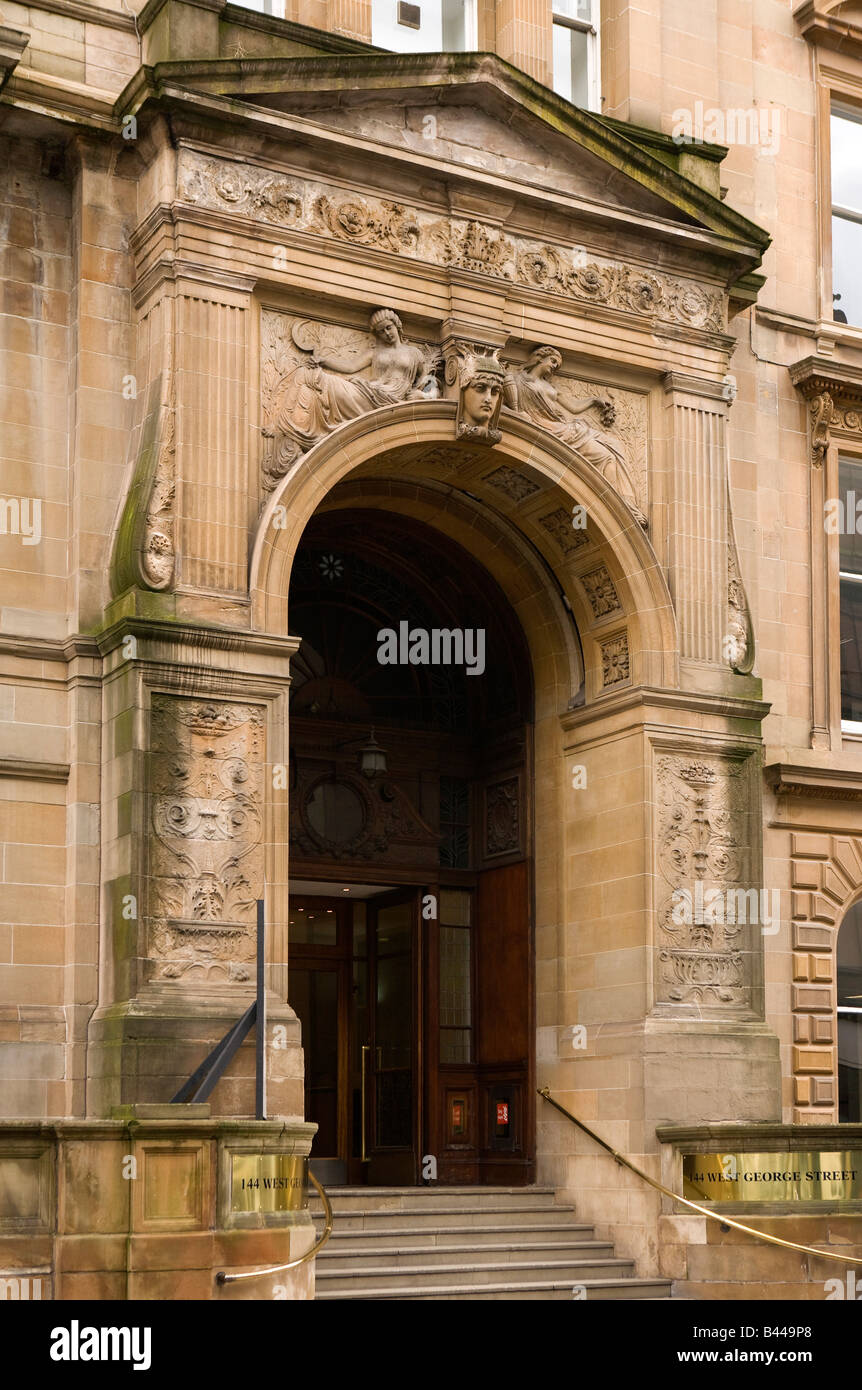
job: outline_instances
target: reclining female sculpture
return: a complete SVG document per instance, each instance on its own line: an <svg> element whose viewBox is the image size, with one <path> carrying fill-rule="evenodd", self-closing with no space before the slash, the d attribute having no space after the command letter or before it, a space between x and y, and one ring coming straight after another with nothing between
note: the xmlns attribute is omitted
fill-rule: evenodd
<svg viewBox="0 0 862 1390"><path fill-rule="evenodd" d="M623 454L613 439L581 417L594 405L600 412L603 425L608 427L614 423L615 411L612 402L596 396L577 400L563 396L549 379L562 366L562 357L557 349L546 345L535 348L524 366L507 376L504 391L504 403L511 410L527 417L559 437L596 468L626 502L641 525L647 526L648 520L637 503L635 489Z"/></svg>

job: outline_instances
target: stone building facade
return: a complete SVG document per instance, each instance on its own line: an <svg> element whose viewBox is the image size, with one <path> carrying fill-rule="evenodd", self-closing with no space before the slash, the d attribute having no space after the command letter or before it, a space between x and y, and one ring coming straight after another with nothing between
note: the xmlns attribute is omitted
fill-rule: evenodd
<svg viewBox="0 0 862 1390"><path fill-rule="evenodd" d="M372 42L374 0L302 0L276 16L216 0L151 0L142 8L75 0L2 1L2 507L0 546L0 1152L27 1198L7 1225L10 1263L27 1228L59 1295L211 1297L214 1261L247 1266L308 1247L309 1227L247 1229L224 1193L223 1155L239 1142L300 1157L321 1143L337 1177L356 1180L361 1017L346 997L377 981L374 1057L376 1181L415 1181L429 1152L448 1183L551 1182L647 1273L667 1273L689 1297L728 1296L757 1287L807 1297L820 1267L766 1246L751 1261L619 1168L535 1096L543 1086L619 1150L681 1192L681 1154L713 1149L723 1123L740 1151L860 1149L856 1015L838 986L838 934L843 922L850 979L862 878L862 723L854 727L852 555L822 518L862 455L862 334L831 247L855 221L830 182L830 111L862 113L862 7L823 0L650 0L578 6L594 109L560 97L552 6L484 0L469 14L473 43L458 52L391 52ZM194 1232L200 1256L186 1283L146 1284L68 1253L101 1227L92 1209L60 1244L46 1214L91 1165L124 1221L117 1163L133 1139L154 1174L130 1220L141 1237ZM201 1112L161 1110L253 999L257 900L267 917L267 1122L254 1129L254 1044L242 1047ZM389 672L370 640L379 627L488 634L483 670L402 658ZM760 1221L791 1240L860 1246L857 1206L837 1198L826 1207L766 1205ZM338 992L338 1075L310 1086L309 1038L329 987ZM326 936L295 916L345 894L353 914ZM412 943L395 956L379 924L406 900ZM698 894L760 904L747 914L685 915ZM158 1206L164 1174L185 1176L186 1205ZM384 974L408 1002L398 1023L382 1009ZM375 735L389 767L374 772ZM290 1288L308 1296L307 1266Z"/></svg>

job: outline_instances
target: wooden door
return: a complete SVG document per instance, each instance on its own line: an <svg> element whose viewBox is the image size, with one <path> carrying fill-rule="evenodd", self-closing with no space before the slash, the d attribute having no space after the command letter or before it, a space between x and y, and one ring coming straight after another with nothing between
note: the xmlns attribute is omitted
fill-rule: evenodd
<svg viewBox="0 0 862 1390"><path fill-rule="evenodd" d="M419 1033L418 980L420 913L417 891L390 893L368 902L368 978L367 1039L362 1045L361 1067L364 1074L364 1108L366 1176L370 1185L417 1182L418 1168L420 1099L419 1090Z"/></svg>

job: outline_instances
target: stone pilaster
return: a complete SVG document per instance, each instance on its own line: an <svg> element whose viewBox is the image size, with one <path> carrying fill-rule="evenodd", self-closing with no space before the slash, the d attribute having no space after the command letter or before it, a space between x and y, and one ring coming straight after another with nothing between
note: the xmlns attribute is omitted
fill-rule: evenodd
<svg viewBox="0 0 862 1390"><path fill-rule="evenodd" d="M298 1021L285 1002L287 871L277 846L287 845L286 706L291 641L117 616L101 643L104 657L101 971L99 1005L90 1026L88 1112L108 1115L115 1105L168 1101L254 998L256 900L264 897L267 917L267 982L271 995L267 1054L269 1114L302 1115L302 1070ZM250 1115L253 1111L253 1034L212 1094L216 1113Z"/></svg>
<svg viewBox="0 0 862 1390"><path fill-rule="evenodd" d="M726 451L726 407L723 384L668 373L665 379L666 400L671 419L667 433L669 456L666 482L668 515L667 546L670 586L679 626L681 660L727 668L729 532Z"/></svg>

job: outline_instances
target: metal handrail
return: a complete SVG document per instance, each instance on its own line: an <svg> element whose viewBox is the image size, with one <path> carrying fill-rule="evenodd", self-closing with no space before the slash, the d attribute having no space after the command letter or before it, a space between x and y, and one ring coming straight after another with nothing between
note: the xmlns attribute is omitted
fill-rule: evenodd
<svg viewBox="0 0 862 1390"><path fill-rule="evenodd" d="M221 1271L216 1274L217 1283L224 1284L255 1278L296 1268L315 1257L331 1235L333 1223L333 1212L329 1198L325 1190L310 1171L308 1175L323 1202L325 1219L324 1229L320 1237L309 1250L294 1260L279 1265L243 1273L231 1274Z"/></svg>
<svg viewBox="0 0 862 1390"><path fill-rule="evenodd" d="M825 1251L813 1247L784 1240L753 1228L683 1197L677 1194L641 1170L629 1160L618 1152L585 1124L551 1097L549 1087L537 1089L538 1094L574 1124L585 1132L620 1164L628 1169L660 1193L710 1219L718 1222L722 1227L736 1229L769 1243L820 1257L862 1266L862 1258Z"/></svg>

